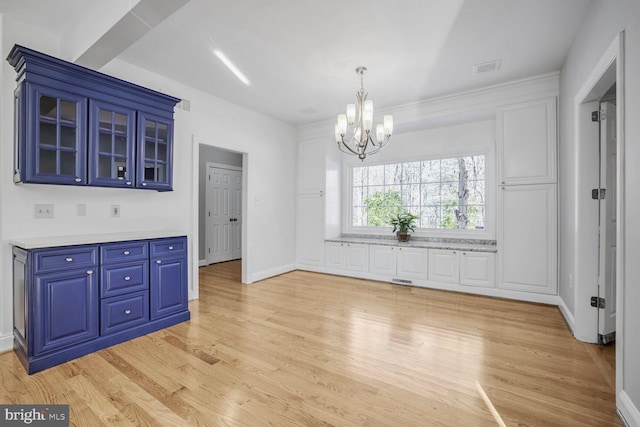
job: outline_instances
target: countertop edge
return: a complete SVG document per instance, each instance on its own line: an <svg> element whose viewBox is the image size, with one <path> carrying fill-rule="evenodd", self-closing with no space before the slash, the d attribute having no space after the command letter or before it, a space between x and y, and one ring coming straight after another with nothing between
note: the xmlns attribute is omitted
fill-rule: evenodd
<svg viewBox="0 0 640 427"><path fill-rule="evenodd" d="M50 236L23 238L10 238L6 240L10 245L19 247L25 250L55 247L86 245L104 243L124 242L129 241L152 239L188 236L188 233L176 231L135 231L131 232L105 233L96 234L55 236Z"/></svg>
<svg viewBox="0 0 640 427"><path fill-rule="evenodd" d="M497 247L494 245L477 245L470 243L433 242L429 241L411 240L408 242L399 242L395 240L389 239L359 238L345 237L340 237L338 238L333 238L325 239L325 242L350 243L363 244L372 244L384 246L391 246L417 248L452 250L460 250L472 252L488 252L493 253L497 252Z"/></svg>

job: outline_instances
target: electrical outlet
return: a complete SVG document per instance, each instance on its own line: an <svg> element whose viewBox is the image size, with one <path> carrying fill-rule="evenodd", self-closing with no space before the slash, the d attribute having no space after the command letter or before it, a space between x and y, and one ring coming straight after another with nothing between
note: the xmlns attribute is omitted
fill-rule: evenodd
<svg viewBox="0 0 640 427"><path fill-rule="evenodd" d="M54 205L52 204L35 204L34 207L34 217L37 218L53 218L54 216Z"/></svg>
<svg viewBox="0 0 640 427"><path fill-rule="evenodd" d="M120 217L121 210L120 205L111 205L110 211L111 213L111 217Z"/></svg>

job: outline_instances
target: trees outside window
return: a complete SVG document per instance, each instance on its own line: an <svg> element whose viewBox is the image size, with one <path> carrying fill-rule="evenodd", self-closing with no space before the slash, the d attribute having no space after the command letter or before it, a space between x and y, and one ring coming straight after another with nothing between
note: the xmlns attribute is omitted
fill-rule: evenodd
<svg viewBox="0 0 640 427"><path fill-rule="evenodd" d="M438 159L370 166L354 167L352 171L352 227L390 227L389 215L401 211L407 211L419 216L418 227L425 229L467 230L472 229L484 229L485 221L485 155Z"/></svg>

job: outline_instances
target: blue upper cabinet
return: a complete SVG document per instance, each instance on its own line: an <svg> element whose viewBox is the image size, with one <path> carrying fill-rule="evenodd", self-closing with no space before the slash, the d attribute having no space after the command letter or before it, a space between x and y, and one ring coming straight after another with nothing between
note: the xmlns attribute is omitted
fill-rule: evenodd
<svg viewBox="0 0 640 427"><path fill-rule="evenodd" d="M174 108L179 99L19 46L15 44L7 59L16 70L18 85L14 95L15 121L14 182L60 184L149 189L161 191L172 191L173 127Z"/></svg>

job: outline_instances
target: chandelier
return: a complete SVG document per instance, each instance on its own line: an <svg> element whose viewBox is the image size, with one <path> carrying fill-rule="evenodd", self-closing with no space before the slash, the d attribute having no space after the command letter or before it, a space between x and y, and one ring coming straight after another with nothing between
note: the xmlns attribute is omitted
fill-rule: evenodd
<svg viewBox="0 0 640 427"><path fill-rule="evenodd" d="M371 134L373 122L373 101L367 99L367 93L365 93L363 86L363 77L367 70L367 67L357 67L355 73L360 74L361 84L361 88L356 94L357 100L357 104L348 104L346 114L339 114L337 120L335 127L335 136L338 147L343 152L357 156L360 160L364 160L367 155L375 154L387 145L393 130L393 119L391 115L384 115L383 123L376 126L375 139Z"/></svg>

